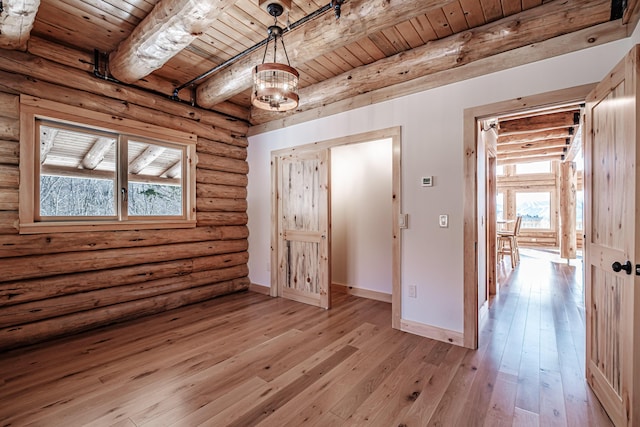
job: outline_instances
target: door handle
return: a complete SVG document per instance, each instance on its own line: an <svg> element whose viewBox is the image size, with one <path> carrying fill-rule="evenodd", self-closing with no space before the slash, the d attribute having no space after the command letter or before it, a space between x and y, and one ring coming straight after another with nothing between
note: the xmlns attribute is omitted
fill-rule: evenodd
<svg viewBox="0 0 640 427"><path fill-rule="evenodd" d="M621 262L616 261L612 264L612 268L614 272L619 272L624 269L629 276L632 272L632 265L630 261L628 261L624 264L619 263Z"/></svg>

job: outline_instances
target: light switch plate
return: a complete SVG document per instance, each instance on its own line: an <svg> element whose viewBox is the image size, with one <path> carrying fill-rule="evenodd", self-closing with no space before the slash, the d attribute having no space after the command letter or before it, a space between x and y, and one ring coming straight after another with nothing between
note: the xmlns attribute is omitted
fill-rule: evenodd
<svg viewBox="0 0 640 427"><path fill-rule="evenodd" d="M406 214L400 214L399 222L399 226L401 229L405 229L408 228L408 214L404 213Z"/></svg>
<svg viewBox="0 0 640 427"><path fill-rule="evenodd" d="M444 214L439 216L439 226L443 228L447 228L448 226L448 215Z"/></svg>

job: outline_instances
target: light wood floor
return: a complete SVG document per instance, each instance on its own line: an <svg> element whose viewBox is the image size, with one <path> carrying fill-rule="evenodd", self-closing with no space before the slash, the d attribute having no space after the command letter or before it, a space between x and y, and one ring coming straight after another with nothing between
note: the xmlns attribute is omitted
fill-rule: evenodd
<svg viewBox="0 0 640 427"><path fill-rule="evenodd" d="M581 280L574 267L524 257L513 273L508 266L501 269L506 282L492 306L480 337L481 347L475 352L390 329L390 305L337 294L332 310L325 311L289 301L251 293L233 295L137 321L6 354L0 355L0 425L87 426L197 425L222 426L357 426L471 426L528 425L606 426L611 424L584 380L584 327Z"/></svg>

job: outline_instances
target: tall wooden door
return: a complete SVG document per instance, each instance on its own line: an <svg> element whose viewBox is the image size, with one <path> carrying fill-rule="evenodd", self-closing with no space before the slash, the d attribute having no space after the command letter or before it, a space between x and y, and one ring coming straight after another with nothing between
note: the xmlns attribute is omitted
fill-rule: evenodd
<svg viewBox="0 0 640 427"><path fill-rule="evenodd" d="M638 103L638 60L639 50L637 45L593 91L587 98L585 129L585 200L586 223L585 279L587 335L586 356L586 368L587 380L616 426L640 426L640 282L636 265L640 251L640 227L637 200L640 187L638 167L639 116Z"/></svg>
<svg viewBox="0 0 640 427"><path fill-rule="evenodd" d="M325 150L295 153L278 158L278 261L277 282L279 295L291 299L325 308L330 307L330 225L329 176L329 151Z"/></svg>

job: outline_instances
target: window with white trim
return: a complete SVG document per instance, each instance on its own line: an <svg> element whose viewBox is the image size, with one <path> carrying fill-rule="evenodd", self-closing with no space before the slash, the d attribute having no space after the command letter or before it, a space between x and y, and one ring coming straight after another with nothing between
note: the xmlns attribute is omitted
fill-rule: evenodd
<svg viewBox="0 0 640 427"><path fill-rule="evenodd" d="M20 231L24 233L59 231L80 231L86 229L113 229L195 227L195 135L188 134L80 109L47 101L30 98L21 107L22 132L20 169L26 182L21 188L20 219Z"/></svg>

